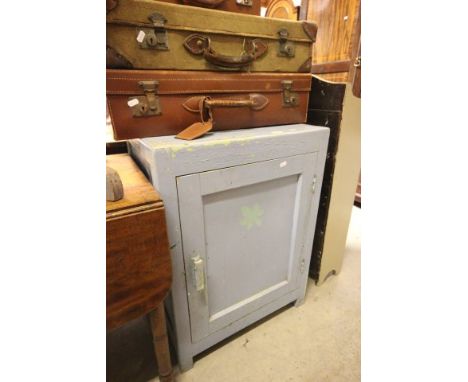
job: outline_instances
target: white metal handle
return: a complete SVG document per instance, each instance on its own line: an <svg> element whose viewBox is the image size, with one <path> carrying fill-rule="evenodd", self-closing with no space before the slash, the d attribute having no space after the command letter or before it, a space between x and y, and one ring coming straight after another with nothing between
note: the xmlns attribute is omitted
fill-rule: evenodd
<svg viewBox="0 0 468 382"><path fill-rule="evenodd" d="M192 264L192 275L193 287L194 287L196 291L203 291L205 287L204 267L203 263L203 259L198 255L195 257L191 258Z"/></svg>

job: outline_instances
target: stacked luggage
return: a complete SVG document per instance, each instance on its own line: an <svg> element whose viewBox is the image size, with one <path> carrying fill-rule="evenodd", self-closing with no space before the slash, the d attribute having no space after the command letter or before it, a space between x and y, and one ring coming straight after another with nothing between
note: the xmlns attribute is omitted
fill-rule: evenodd
<svg viewBox="0 0 468 382"><path fill-rule="evenodd" d="M107 42L106 53L107 75L107 103L113 126L114 138L119 140L167 135L189 140L194 139L210 131L237 129L306 122L309 93L311 86L311 63L312 49L318 26L313 22L276 19L260 17L260 0L178 0L161 1L147 0L107 0Z"/></svg>

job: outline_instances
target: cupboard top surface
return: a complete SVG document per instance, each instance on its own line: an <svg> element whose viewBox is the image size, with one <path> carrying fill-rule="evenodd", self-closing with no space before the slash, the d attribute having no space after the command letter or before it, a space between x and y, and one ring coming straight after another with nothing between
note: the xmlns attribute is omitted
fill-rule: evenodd
<svg viewBox="0 0 468 382"><path fill-rule="evenodd" d="M171 192L166 192L166 186L171 183L174 177L217 169L310 153L326 151L330 128L300 124L267 127L217 132L193 141L180 140L172 136L157 137L131 140L130 144L132 156L138 158L139 163L144 167L153 184L160 192L165 201L171 197Z"/></svg>
<svg viewBox="0 0 468 382"><path fill-rule="evenodd" d="M192 141L187 141L178 139L173 136L165 136L141 139L148 148L156 150L161 149L170 149L176 152L179 150L188 149L201 148L217 146L229 146L232 144L245 144L253 140L277 137L280 136L291 136L301 134L313 133L318 131L329 130L325 127L315 126L304 124L292 124L258 128L226 131L217 131Z"/></svg>

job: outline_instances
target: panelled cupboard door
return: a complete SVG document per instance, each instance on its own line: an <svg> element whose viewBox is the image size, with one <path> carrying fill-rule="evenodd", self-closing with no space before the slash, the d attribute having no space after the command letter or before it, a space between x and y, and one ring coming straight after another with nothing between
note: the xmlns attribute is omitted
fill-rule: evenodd
<svg viewBox="0 0 468 382"><path fill-rule="evenodd" d="M312 209L317 153L311 153L177 177L182 239L184 256L192 338L192 342L196 342L240 319L278 298L299 288L299 275L308 269L311 250L303 247L306 234L311 228L307 226Z"/></svg>

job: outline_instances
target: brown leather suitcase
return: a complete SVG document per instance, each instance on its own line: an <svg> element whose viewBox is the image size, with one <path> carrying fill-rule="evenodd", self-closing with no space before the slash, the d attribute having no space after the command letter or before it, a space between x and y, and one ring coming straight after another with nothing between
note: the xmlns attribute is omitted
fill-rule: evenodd
<svg viewBox="0 0 468 382"><path fill-rule="evenodd" d="M260 15L260 0L161 0L159 1L183 5L197 6L199 7L215 9L219 10L224 11L254 15ZM106 8L108 12L114 8L118 5L118 0L106 0Z"/></svg>
<svg viewBox="0 0 468 382"><path fill-rule="evenodd" d="M312 75L307 73L238 73L175 71L125 70L107 69L107 103L113 126L114 138L118 140L178 134L192 124L211 122L213 131L268 126L282 124L305 123L307 116L308 102Z"/></svg>

